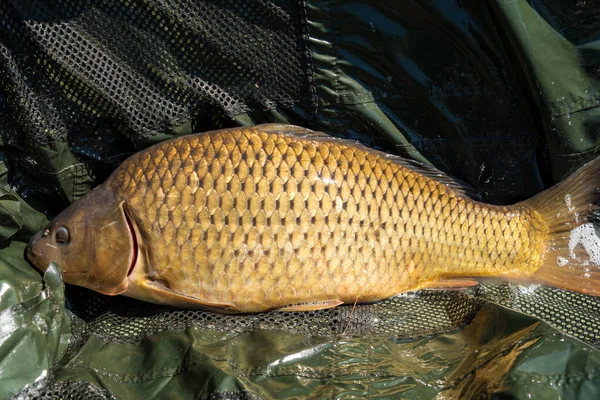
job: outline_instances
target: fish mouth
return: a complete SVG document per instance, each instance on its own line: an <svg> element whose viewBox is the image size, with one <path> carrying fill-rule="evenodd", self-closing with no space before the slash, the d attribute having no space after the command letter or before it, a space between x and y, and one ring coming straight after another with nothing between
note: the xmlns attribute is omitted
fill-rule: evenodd
<svg viewBox="0 0 600 400"><path fill-rule="evenodd" d="M37 268L37 260L35 254L32 249L32 245L33 237L32 240L30 240L27 246L25 251L27 260L32 264L36 266Z"/></svg>
<svg viewBox="0 0 600 400"><path fill-rule="evenodd" d="M125 208L123 211L131 236L132 244L132 250L131 263L128 270L127 277L129 277L133 271L137 263L138 255L138 242L136 233L133 224L129 215Z"/></svg>
<svg viewBox="0 0 600 400"><path fill-rule="evenodd" d="M31 265L43 273L45 270L40 263L40 260L38 260L38 255L33 251L34 244L38 238L39 233L32 236L29 241L26 247L25 252L26 259L30 265Z"/></svg>

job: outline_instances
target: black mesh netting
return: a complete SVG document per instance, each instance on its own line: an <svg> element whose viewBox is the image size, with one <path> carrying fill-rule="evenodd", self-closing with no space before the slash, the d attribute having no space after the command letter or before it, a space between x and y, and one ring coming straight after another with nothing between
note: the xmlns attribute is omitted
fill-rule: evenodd
<svg viewBox="0 0 600 400"><path fill-rule="evenodd" d="M64 381L58 382L50 375L30 385L20 393L13 397L13 400L58 400L118 400L115 396L106 390L87 382L75 381ZM210 400L260 400L259 397L245 391L225 391L211 394L208 398Z"/></svg>
<svg viewBox="0 0 600 400"><path fill-rule="evenodd" d="M84 399L91 400L116 400L116 397L108 391L87 382L73 381L68 381L56 382L52 376L48 376L28 386L25 390L13 397L14 400L30 400L28 399L45 400L63 399L74 400Z"/></svg>
<svg viewBox="0 0 600 400"><path fill-rule="evenodd" d="M416 337L452 331L468 324L484 301L490 301L547 321L562 331L593 345L600 345L600 298L582 295L568 291L536 285L523 286L506 284L483 284L473 289L452 291L428 290L403 294L377 303L352 306L348 305L313 312L274 312L240 315L226 315L206 311L188 310L175 310L169 307L152 305L128 298L103 296L85 289L70 288L69 298L82 336L94 335L107 342L134 343L146 337L166 329L183 329L192 326L226 332L244 332L260 329L286 330L311 336L328 335L393 337L399 339Z"/></svg>
<svg viewBox="0 0 600 400"><path fill-rule="evenodd" d="M86 290L74 289L70 299L75 314L85 326L85 334L94 335L108 342L135 343L148 336L166 329L176 329L181 330L191 326L219 331L240 333L260 329L270 329L285 330L312 336L342 334L346 336L376 335L400 338L407 338L450 331L462 326L470 320L479 307L479 301L468 296L467 292L453 291L425 291L418 294L411 293L389 299L370 305L344 306L331 309L307 312L274 312L239 315L226 315L206 311L186 310L174 310L169 307L148 304L127 298L110 298Z"/></svg>
<svg viewBox="0 0 600 400"><path fill-rule="evenodd" d="M293 0L264 1L226 0L157 2L107 0L87 1L8 0L0 2L0 69L0 116L4 135L10 139L25 138L30 142L64 140L67 136L108 126L115 132L124 132L134 137L141 137L170 128L197 115L203 105L209 105L211 111L234 115L253 109L268 109L300 102L309 106L315 103L303 3Z"/></svg>

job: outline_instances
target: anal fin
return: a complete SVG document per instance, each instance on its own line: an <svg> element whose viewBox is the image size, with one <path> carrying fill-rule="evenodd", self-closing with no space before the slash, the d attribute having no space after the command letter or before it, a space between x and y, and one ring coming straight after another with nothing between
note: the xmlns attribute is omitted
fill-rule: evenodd
<svg viewBox="0 0 600 400"><path fill-rule="evenodd" d="M277 311L291 312L294 311L312 311L333 308L344 303L341 300L337 299L334 300L318 301L308 303L292 304L294 305L285 306L276 310Z"/></svg>
<svg viewBox="0 0 600 400"><path fill-rule="evenodd" d="M447 290L462 290L466 289L470 287L476 286L480 283L476 280L461 278L451 278L449 279L443 279L435 281L426 282L420 286L420 289Z"/></svg>

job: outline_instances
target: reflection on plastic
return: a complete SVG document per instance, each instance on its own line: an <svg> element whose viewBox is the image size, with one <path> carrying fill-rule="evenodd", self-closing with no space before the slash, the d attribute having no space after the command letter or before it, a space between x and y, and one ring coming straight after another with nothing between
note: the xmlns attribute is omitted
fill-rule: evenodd
<svg viewBox="0 0 600 400"><path fill-rule="evenodd" d="M52 366L61 356L60 345L64 327L64 288L59 268L56 264L52 263L44 276L45 286L38 295L7 308L0 313L0 382L0 398L5 398L19 391L29 384L45 377Z"/></svg>

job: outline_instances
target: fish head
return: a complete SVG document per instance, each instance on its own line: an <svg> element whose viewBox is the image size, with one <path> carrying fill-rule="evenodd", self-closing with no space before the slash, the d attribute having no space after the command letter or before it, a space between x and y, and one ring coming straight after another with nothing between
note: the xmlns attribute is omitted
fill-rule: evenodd
<svg viewBox="0 0 600 400"><path fill-rule="evenodd" d="M49 263L53 261L57 263L65 282L85 287L104 294L116 295L126 291L128 284L128 275L135 263L137 250L134 229L126 214L125 203L119 200L108 187L101 185L57 215L46 227L32 237L27 247L26 253L31 263L43 272L48 268Z"/></svg>

